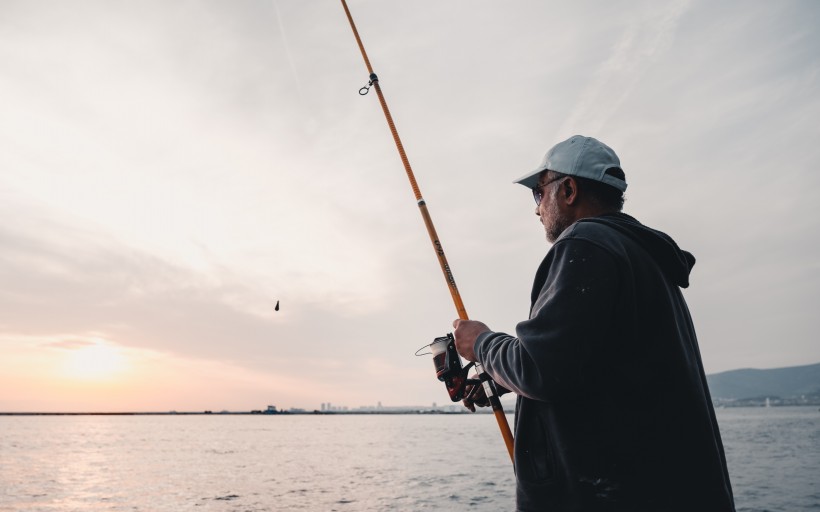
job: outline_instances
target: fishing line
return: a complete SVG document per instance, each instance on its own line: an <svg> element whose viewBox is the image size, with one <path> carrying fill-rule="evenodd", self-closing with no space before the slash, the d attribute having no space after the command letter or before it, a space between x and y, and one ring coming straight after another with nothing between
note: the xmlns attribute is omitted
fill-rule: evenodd
<svg viewBox="0 0 820 512"><path fill-rule="evenodd" d="M467 321L468 316L440 241L434 227L425 201L422 196L381 89L378 76L374 72L349 9L345 0L340 0L344 9L363 58L369 75L368 83L358 91L361 96L367 95L371 88L375 89L384 114L409 180L418 206L446 281L459 318ZM510 457L514 461L514 445L513 436L508 423L494 383L486 373L480 364L476 363L475 368L479 379L495 416ZM461 364L457 352L451 362L460 368ZM432 349L442 338L438 338L430 345ZM449 384L447 386L452 398L454 395ZM473 386L474 393L477 386Z"/></svg>

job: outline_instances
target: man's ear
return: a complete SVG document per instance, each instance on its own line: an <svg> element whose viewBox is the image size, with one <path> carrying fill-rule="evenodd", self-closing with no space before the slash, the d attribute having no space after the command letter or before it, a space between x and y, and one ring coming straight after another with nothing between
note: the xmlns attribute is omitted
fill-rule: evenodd
<svg viewBox="0 0 820 512"><path fill-rule="evenodd" d="M563 181L561 191L558 193L562 194L567 205L573 205L577 203L579 199L579 190L577 182L571 177Z"/></svg>

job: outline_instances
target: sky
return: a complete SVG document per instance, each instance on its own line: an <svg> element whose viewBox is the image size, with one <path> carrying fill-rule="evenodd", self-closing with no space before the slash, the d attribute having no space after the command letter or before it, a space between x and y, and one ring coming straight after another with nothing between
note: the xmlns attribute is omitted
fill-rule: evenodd
<svg viewBox="0 0 820 512"><path fill-rule="evenodd" d="M456 312L375 93L359 95L369 76L340 2L328 0L182 1L148 0L0 1L0 411L180 411L339 406L444 404L449 401L428 357L414 357L415 350L450 331ZM820 363L820 255L820 175L814 167L820 156L820 2L788 0L667 0L544 2L348 0L470 317L506 333L527 317L533 273L549 248L528 190L511 182L535 168L549 147L574 134L592 135L616 149L628 178L625 212L668 234L698 259L685 294L694 320L707 374L741 368L770 368Z"/></svg>

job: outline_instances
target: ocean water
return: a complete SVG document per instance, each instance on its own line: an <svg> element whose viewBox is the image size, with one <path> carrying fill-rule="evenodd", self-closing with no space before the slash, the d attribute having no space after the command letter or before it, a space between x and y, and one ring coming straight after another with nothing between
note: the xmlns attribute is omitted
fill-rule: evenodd
<svg viewBox="0 0 820 512"><path fill-rule="evenodd" d="M491 512L513 509L514 481L510 462L492 415L195 415L196 416L0 416L0 511L310 511L461 510ZM820 411L811 407L793 408L723 409L718 412L739 511L794 512L820 510Z"/></svg>
<svg viewBox="0 0 820 512"><path fill-rule="evenodd" d="M720 409L716 411L726 454L738 512L789 512L820 511L820 410L816 407L734 408Z"/></svg>

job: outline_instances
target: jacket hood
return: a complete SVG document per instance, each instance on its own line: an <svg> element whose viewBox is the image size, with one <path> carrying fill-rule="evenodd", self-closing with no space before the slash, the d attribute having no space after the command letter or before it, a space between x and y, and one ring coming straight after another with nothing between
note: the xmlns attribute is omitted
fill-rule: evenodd
<svg viewBox="0 0 820 512"><path fill-rule="evenodd" d="M682 288L687 288L689 284L689 275L696 260L692 254L679 248L672 238L663 232L645 226L629 215L622 213L618 213L582 219L578 222L594 222L608 226L631 238L644 248L654 259L665 273L671 278L674 283Z"/></svg>

